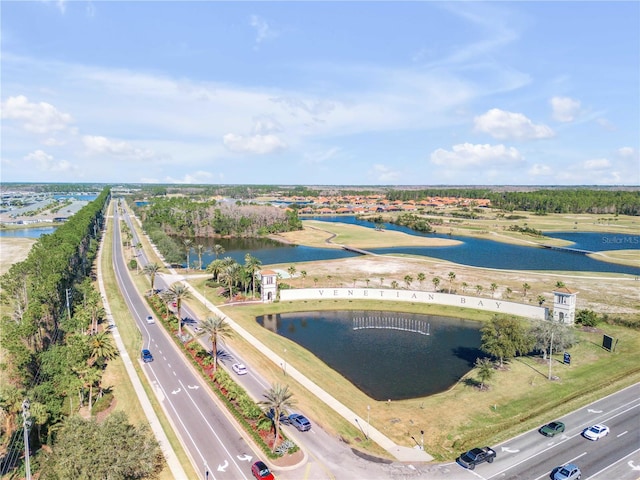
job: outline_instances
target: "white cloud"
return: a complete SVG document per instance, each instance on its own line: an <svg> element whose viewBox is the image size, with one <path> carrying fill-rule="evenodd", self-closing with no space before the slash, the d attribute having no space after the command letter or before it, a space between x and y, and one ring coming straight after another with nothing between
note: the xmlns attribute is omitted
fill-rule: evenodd
<svg viewBox="0 0 640 480"><path fill-rule="evenodd" d="M494 108L484 114L474 118L474 129L477 131L485 132L497 139L513 139L522 140L548 138L556 135L551 128L545 125L536 125L529 119L521 113L517 113L509 112Z"/></svg>
<svg viewBox="0 0 640 480"><path fill-rule="evenodd" d="M127 142L111 140L101 136L91 136L87 135L83 137L83 142L85 146L90 154L109 154L114 156L131 158L137 160L144 160L152 158L155 156L154 152L150 150L137 148Z"/></svg>
<svg viewBox="0 0 640 480"><path fill-rule="evenodd" d="M51 137L43 141L44 145L49 146L61 146L67 144L65 143L67 142Z"/></svg>
<svg viewBox="0 0 640 480"><path fill-rule="evenodd" d="M26 155L23 159L27 162L32 162L36 163L39 169L46 172L66 172L76 169L68 160L62 160L56 161L53 156L50 155L41 150L37 150Z"/></svg>
<svg viewBox="0 0 640 480"><path fill-rule="evenodd" d="M610 161L604 158L602 159L594 159L583 162L582 167L587 170L601 170L610 168L612 166Z"/></svg>
<svg viewBox="0 0 640 480"><path fill-rule="evenodd" d="M550 102L552 107L552 115L555 120L562 122L573 122L580 109L581 103L578 101L568 97L553 97Z"/></svg>
<svg viewBox="0 0 640 480"><path fill-rule="evenodd" d="M256 32L256 44L260 44L265 40L277 37L278 33L272 29L266 21L262 18L256 15L252 15L250 19L250 25L255 28Z"/></svg>
<svg viewBox="0 0 640 480"><path fill-rule="evenodd" d="M237 153L266 154L272 153L286 149L288 145L282 140L273 134L264 135L242 136L230 133L223 136L223 143L229 150Z"/></svg>
<svg viewBox="0 0 640 480"><path fill-rule="evenodd" d="M617 152L619 156L624 157L632 157L635 155L636 151L634 148L630 147L623 147L617 150Z"/></svg>
<svg viewBox="0 0 640 480"><path fill-rule="evenodd" d="M263 134L268 134L281 132L283 130L282 126L278 121L273 118L269 116L261 116L254 119L253 133L258 135Z"/></svg>
<svg viewBox="0 0 640 480"><path fill-rule="evenodd" d="M511 166L522 164L524 161L522 156L518 150L512 147L506 147L503 145L475 144L465 143L452 146L452 151L441 149L435 150L431 155L431 162L436 165L442 165L447 167L456 168L473 166L486 167L502 165Z"/></svg>
<svg viewBox="0 0 640 480"><path fill-rule="evenodd" d="M333 147L326 150L319 151L305 152L303 155L303 163L308 164L321 164L325 162L334 158L341 153L341 149L338 147Z"/></svg>
<svg viewBox="0 0 640 480"><path fill-rule="evenodd" d="M221 181L224 177L222 174L218 175L218 180L214 174L206 171L198 171L192 174L186 173L183 178L166 177L164 181L165 183L186 184L202 184L211 183L215 181ZM148 183L158 183L153 181Z"/></svg>
<svg viewBox="0 0 640 480"><path fill-rule="evenodd" d="M30 102L27 97L20 95L13 97L9 97L6 101L2 103L2 118L24 121L23 126L26 130L35 133L42 134L66 129L73 120L71 115L58 111L53 105L44 102L36 103Z"/></svg>
<svg viewBox="0 0 640 480"><path fill-rule="evenodd" d="M541 164L534 164L528 171L527 173L532 176L538 177L541 176L549 176L553 174L553 170L550 166Z"/></svg>
<svg viewBox="0 0 640 480"><path fill-rule="evenodd" d="M372 169L368 172L370 177L372 177L377 181L383 183L391 183L397 181L400 177L400 172L393 170L386 166L382 164L374 164Z"/></svg>

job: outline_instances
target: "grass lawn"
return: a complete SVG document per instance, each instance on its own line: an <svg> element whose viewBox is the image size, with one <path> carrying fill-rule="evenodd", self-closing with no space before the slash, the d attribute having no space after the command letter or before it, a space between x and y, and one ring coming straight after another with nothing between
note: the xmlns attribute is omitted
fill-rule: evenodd
<svg viewBox="0 0 640 480"><path fill-rule="evenodd" d="M427 397L388 403L376 401L366 396L343 377L302 347L261 327L255 320L255 316L290 311L312 311L326 309L372 309L458 316L483 321L491 316L483 312L454 310L432 305L428 307L393 302L337 301L278 302L268 305L227 307L222 310L275 352L286 352L287 361L354 411L366 418L369 404L371 424L400 445L412 446L411 436L425 430L425 450L440 460L450 460L461 451L478 444L495 443L537 426L602 396L640 380L640 366L637 362L636 352L640 346L640 334L630 330L604 324L598 333L578 331L580 343L571 349L572 365L562 365L562 355L553 355L552 372L560 380L548 381L548 364L535 357L523 357L511 361L506 371L497 371L487 391L478 391L473 371L448 391ZM354 447L368 449L374 447L364 442L360 431L345 422L330 409L284 375L280 368L264 361L262 355L249 347L242 350L248 361L266 375L269 380L289 383L301 408L313 419ZM616 352L611 353L601 349L602 331L620 339ZM377 448L371 452L381 454Z"/></svg>

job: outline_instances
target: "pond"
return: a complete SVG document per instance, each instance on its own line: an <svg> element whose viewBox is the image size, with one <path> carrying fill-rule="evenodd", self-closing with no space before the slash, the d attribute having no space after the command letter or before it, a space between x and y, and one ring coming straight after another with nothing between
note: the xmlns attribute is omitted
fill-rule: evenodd
<svg viewBox="0 0 640 480"><path fill-rule="evenodd" d="M293 341L308 350L370 397L379 400L397 400L423 397L447 390L472 368L477 358L486 356L480 351L481 339L480 322L456 318L382 311L315 311L268 315L257 317L257 322L269 330ZM283 352L285 360L287 353Z"/></svg>

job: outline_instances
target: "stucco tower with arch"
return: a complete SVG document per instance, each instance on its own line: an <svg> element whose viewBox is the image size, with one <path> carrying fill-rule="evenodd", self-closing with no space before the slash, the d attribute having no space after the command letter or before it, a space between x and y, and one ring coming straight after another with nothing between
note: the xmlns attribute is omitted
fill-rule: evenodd
<svg viewBox="0 0 640 480"><path fill-rule="evenodd" d="M553 315L553 321L564 324L574 324L575 320L576 298L578 291L573 291L565 287L560 287L553 291L554 296Z"/></svg>
<svg viewBox="0 0 640 480"><path fill-rule="evenodd" d="M266 269L259 272L260 276L261 286L261 298L262 302L270 303L274 301L277 297L277 272L272 270Z"/></svg>

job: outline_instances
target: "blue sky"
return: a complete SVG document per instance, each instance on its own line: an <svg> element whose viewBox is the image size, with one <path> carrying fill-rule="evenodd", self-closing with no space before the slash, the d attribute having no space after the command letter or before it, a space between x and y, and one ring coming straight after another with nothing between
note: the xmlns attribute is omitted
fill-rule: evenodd
<svg viewBox="0 0 640 480"><path fill-rule="evenodd" d="M640 2L298 2L2 1L1 13L2 182L59 182L342 185L640 185Z"/></svg>

